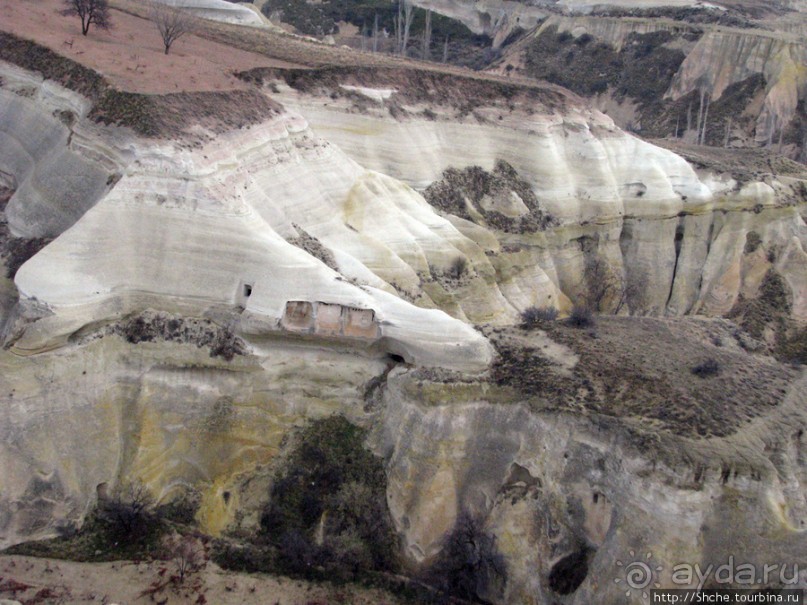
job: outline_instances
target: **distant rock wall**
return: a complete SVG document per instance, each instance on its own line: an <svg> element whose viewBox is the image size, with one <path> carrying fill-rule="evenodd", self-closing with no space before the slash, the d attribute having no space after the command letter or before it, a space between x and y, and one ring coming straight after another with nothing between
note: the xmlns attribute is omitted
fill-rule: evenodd
<svg viewBox="0 0 807 605"><path fill-rule="evenodd" d="M673 102L694 92L707 94L712 101L718 101L730 86L743 82L754 76L763 76L765 84L762 99L748 98L735 114L735 126L741 112L748 112L755 123L751 138L755 145L778 144L779 132L786 132L789 143L799 150L803 145L803 133L794 131L792 127L800 103L807 99L807 47L802 31L767 31L763 29L743 29L694 24L663 19L553 15L543 22L535 35L539 37L553 31L569 33L577 39L584 35L592 36L594 41L607 44L619 53L631 36L665 32L672 37L663 47L683 51L686 57L676 72L663 99ZM630 118L620 126L625 127L637 119L630 113ZM603 76L610 70L605 63L602 67ZM661 136L665 136L674 130L671 125ZM515 57L508 57L505 62L518 62ZM617 107L613 115L620 115ZM604 99L598 101L605 106ZM634 99L641 103L644 99Z"/></svg>

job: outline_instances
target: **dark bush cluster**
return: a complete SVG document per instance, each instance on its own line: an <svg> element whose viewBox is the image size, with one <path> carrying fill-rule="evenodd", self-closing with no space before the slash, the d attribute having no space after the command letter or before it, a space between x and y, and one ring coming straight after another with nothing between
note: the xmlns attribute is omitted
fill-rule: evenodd
<svg viewBox="0 0 807 605"><path fill-rule="evenodd" d="M530 306L521 313L521 326L526 329L534 328L540 325L544 322L548 322L555 321L558 316L558 311L556 308L549 306L542 307Z"/></svg>
<svg viewBox="0 0 807 605"><path fill-rule="evenodd" d="M470 204L476 213L484 217L485 222L490 226L506 232L519 233L542 231L557 223L556 219L543 210L531 186L519 176L516 170L507 162L501 160L496 163L493 171L489 172L478 166L472 166L461 170L450 168L443 172L440 180L433 182L423 193L424 198L434 207L445 212L473 221L474 220L466 205ZM491 198L495 199L510 196L514 191L527 207L530 213L517 217L506 216L500 212L483 208L481 204L483 198Z"/></svg>
<svg viewBox="0 0 807 605"><path fill-rule="evenodd" d="M112 328L112 332L121 336L128 342L134 344L163 341L193 344L200 348L209 347L211 357L221 357L230 362L236 355L243 355L247 353L246 345L242 339L236 336L228 326L221 326L208 319L187 318L157 313L145 313L132 316L123 323Z"/></svg>
<svg viewBox="0 0 807 605"><path fill-rule="evenodd" d="M698 377L705 378L718 375L720 371L720 365L718 361L713 358L709 358L691 368L691 372Z"/></svg>
<svg viewBox="0 0 807 605"><path fill-rule="evenodd" d="M429 581L433 584L452 596L471 601L486 601L489 596L500 592L506 579L506 568L505 561L496 544L495 536L486 532L481 521L467 513L460 513L452 531L446 539L438 561L430 572Z"/></svg>
<svg viewBox="0 0 807 605"><path fill-rule="evenodd" d="M314 423L301 433L297 447L291 452L285 471L276 476L271 492L271 499L262 516L261 522L263 538L277 550L279 570L289 574L315 579L325 578L347 580L360 576L363 572L391 570L395 565L395 538L386 502L386 479L380 460L362 446L367 433L340 416L334 416Z"/></svg>
<svg viewBox="0 0 807 605"><path fill-rule="evenodd" d="M573 327L582 328L590 327L595 325L595 320L594 315L590 307L586 305L575 305L572 310L567 320L568 324Z"/></svg>
<svg viewBox="0 0 807 605"><path fill-rule="evenodd" d="M144 484L134 483L123 488L113 497L99 501L96 509L94 521L106 536L113 549L126 549L143 547L156 539L165 527L162 518L157 512L154 499Z"/></svg>
<svg viewBox="0 0 807 605"><path fill-rule="evenodd" d="M454 259L451 264L449 268L447 273L450 278L457 280L459 279L466 273L468 265L466 257L461 256Z"/></svg>

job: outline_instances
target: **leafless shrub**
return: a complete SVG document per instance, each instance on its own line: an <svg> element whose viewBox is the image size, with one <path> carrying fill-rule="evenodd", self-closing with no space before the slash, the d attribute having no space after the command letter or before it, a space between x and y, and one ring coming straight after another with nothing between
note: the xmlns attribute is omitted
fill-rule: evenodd
<svg viewBox="0 0 807 605"><path fill-rule="evenodd" d="M575 305L572 310L568 319L569 325L580 328L590 327L594 325L595 323L594 315L590 307L586 305Z"/></svg>
<svg viewBox="0 0 807 605"><path fill-rule="evenodd" d="M553 307L547 306L539 308L540 307L530 306L521 313L521 324L523 328L527 329L535 327L543 322L556 320L558 315L558 310Z"/></svg>
<svg viewBox="0 0 807 605"><path fill-rule="evenodd" d="M187 575L200 569L204 562L204 547L198 540L192 536L182 536L175 533L167 538L165 545L167 553L176 566L178 581L181 585Z"/></svg>
<svg viewBox="0 0 807 605"><path fill-rule="evenodd" d="M123 543L136 543L141 541L150 534L159 521L155 512L155 501L148 489L141 482L133 482L117 490L115 497L98 502L98 518L101 523L106 526L109 537L116 542Z"/></svg>
<svg viewBox="0 0 807 605"><path fill-rule="evenodd" d="M449 267L447 274L454 279L459 279L466 273L468 266L467 259L461 256L454 259Z"/></svg>
<svg viewBox="0 0 807 605"><path fill-rule="evenodd" d="M709 358L702 362L691 368L691 372L695 375L701 378L705 378L718 375L720 372L720 365L718 361L713 358Z"/></svg>

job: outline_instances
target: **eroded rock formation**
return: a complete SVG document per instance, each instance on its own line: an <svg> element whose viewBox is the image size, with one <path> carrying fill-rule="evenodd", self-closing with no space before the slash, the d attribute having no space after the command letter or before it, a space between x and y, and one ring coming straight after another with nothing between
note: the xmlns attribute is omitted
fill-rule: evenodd
<svg viewBox="0 0 807 605"><path fill-rule="evenodd" d="M805 184L798 174L731 175L709 167L696 169L680 156L620 131L611 119L555 89L507 86L457 77L457 85L478 94L471 106L442 87L357 73L303 87L304 74L265 80L283 106L258 122L214 133L200 122L167 139L145 138L122 126L103 126L89 117L90 103L63 88L3 64L0 111L3 142L0 171L13 194L7 206L11 233L56 238L18 269L4 305L4 349L0 354L1 545L48 536L85 518L101 490L138 478L163 502L189 490L199 494L198 524L209 533L254 529L267 496L266 469L277 463L288 433L308 420L338 413L370 429L369 443L386 462L388 506L408 564L416 569L432 562L461 513L472 515L495 537L506 562L506 581L478 595L500 603L610 603L625 592L614 584L614 563L632 550L651 553L666 571L678 560L720 562L728 552L760 565L775 555L805 563L804 373L766 355L767 323L755 339L728 321L682 315L720 316L776 287L782 321L807 321L807 232L803 218ZM664 318L608 317L596 331L551 324L530 332L513 327L528 306L555 307L565 314L606 277L616 288L598 300L599 311ZM463 195L444 201L418 192L445 182ZM48 183L50 174L71 174L66 197ZM713 371L693 370L711 358Z"/></svg>

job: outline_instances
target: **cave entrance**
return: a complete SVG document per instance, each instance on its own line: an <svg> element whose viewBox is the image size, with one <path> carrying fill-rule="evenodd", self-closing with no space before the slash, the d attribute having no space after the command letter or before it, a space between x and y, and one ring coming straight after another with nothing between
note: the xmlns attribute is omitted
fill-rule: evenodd
<svg viewBox="0 0 807 605"><path fill-rule="evenodd" d="M253 283L241 281L235 293L235 304L243 309L245 308L248 300L253 292Z"/></svg>
<svg viewBox="0 0 807 605"><path fill-rule="evenodd" d="M560 559L552 568L549 575L549 585L553 592L562 595L567 595L576 591L588 575L588 563L590 552L588 548L584 547Z"/></svg>

